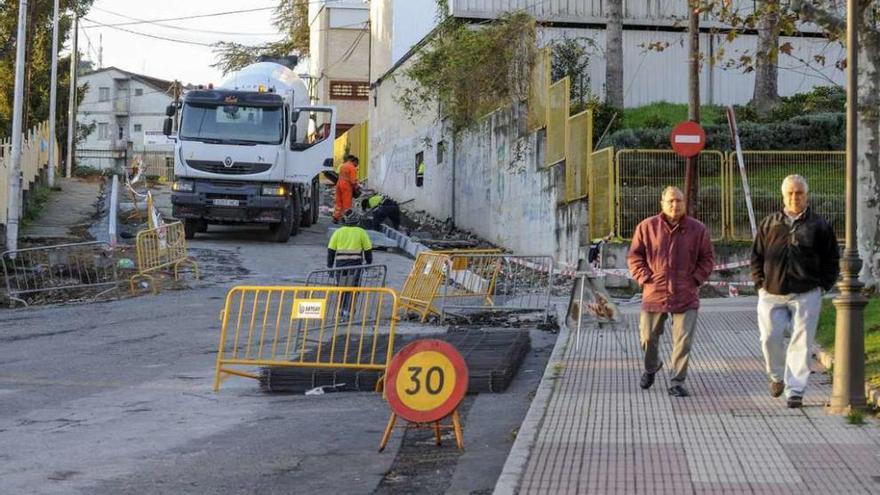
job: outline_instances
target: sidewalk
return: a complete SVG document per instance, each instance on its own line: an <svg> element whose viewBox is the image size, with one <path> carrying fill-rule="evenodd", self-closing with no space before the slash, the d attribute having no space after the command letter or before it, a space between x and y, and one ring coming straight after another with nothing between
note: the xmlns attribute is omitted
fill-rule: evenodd
<svg viewBox="0 0 880 495"><path fill-rule="evenodd" d="M614 326L588 327L582 332L580 353L576 352L574 333L569 333L567 347L558 349L548 366L544 381L557 376L524 467L509 469L510 460L502 477L517 482L497 485L495 493L641 493L736 494L880 493L880 428L872 419L864 426L848 425L843 417L825 414L823 405L831 393L828 375L813 374L803 410L787 410L784 400L769 397L757 335L753 298L738 298L703 302L686 386L693 396L686 398L668 397L668 361L650 390L640 390L641 358L638 335L638 305L625 306L622 323ZM663 337L661 356L668 359L671 339L668 331ZM537 398L533 408L542 406Z"/></svg>
<svg viewBox="0 0 880 495"><path fill-rule="evenodd" d="M78 227L83 230L89 227L97 210L96 205L101 187L99 182L76 178L60 178L56 179L62 191L53 191L38 217L22 230L21 236L33 239L50 239L68 242L76 242L82 239L75 233L71 233L71 228Z"/></svg>

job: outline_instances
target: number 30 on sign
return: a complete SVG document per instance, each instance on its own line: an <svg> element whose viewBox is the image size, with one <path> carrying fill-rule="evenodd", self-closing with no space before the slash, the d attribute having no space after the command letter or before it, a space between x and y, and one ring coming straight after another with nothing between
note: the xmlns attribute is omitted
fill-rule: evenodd
<svg viewBox="0 0 880 495"><path fill-rule="evenodd" d="M457 408L466 393L468 382L468 371L464 360L454 347L447 342L431 339L415 341L405 347L395 355L388 367L385 390L388 403L392 413L379 450L383 450L389 439L397 416L417 425L433 424L438 445L440 444L440 421L445 418L451 416L457 444L463 449L462 433Z"/></svg>

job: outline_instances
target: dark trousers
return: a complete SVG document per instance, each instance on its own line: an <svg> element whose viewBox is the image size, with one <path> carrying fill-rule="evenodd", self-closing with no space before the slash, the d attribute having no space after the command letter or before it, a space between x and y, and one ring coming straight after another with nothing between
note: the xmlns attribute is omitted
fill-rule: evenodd
<svg viewBox="0 0 880 495"><path fill-rule="evenodd" d="M374 210L372 215L373 217L372 230L381 231L381 225L386 219L390 220L391 224L394 229L399 230L400 224L400 207L395 203L390 203L387 201Z"/></svg>
<svg viewBox="0 0 880 495"><path fill-rule="evenodd" d="M336 277L337 287L359 287L362 269L354 268L346 271L342 268L363 265L363 260L342 260L335 263L335 268L342 269L336 273ZM351 293L344 293L340 301L341 309L346 314L349 310L350 306L357 306L352 303Z"/></svg>

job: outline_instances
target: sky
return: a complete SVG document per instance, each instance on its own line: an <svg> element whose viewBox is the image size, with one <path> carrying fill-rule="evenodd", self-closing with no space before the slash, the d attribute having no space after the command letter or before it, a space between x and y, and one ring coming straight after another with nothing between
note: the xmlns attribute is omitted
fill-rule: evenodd
<svg viewBox="0 0 880 495"><path fill-rule="evenodd" d="M211 47L194 44L210 44L220 41L233 41L246 44L257 44L282 38L271 23L272 8L277 4L276 0L154 0L144 1L122 0L96 0L90 12L80 22L79 46L81 52L97 66L99 46L103 46L103 67L114 66L121 69L167 80L179 79L183 83L202 84L222 82L224 78L219 70L210 66L217 60ZM260 8L264 10L184 20L162 21L166 27L150 23L134 23L113 28L96 25L138 22L129 18L144 20L166 19ZM187 43L156 39L123 31L121 29L182 41Z"/></svg>

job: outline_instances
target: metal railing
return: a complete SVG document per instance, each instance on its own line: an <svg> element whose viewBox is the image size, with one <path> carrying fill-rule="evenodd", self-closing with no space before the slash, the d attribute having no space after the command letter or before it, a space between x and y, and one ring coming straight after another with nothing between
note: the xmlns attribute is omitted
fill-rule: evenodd
<svg viewBox="0 0 880 495"><path fill-rule="evenodd" d="M117 287L119 281L117 277L116 265L110 246L103 242L89 242L20 249L3 252L2 263L7 292L10 299L28 305L28 296L46 292L61 293L61 301L79 297L65 297L64 293L89 289L103 289L91 297L97 297Z"/></svg>
<svg viewBox="0 0 880 495"><path fill-rule="evenodd" d="M142 280L148 283L153 293L158 291L153 273L166 268L172 269L175 280L179 279L181 266L187 264L192 266L195 278L199 279L199 272L198 263L188 256L188 250L182 222L178 221L170 224L165 224L138 232L136 240L137 264L138 273L130 277L130 289L132 293L136 293L136 281Z"/></svg>
<svg viewBox="0 0 880 495"><path fill-rule="evenodd" d="M393 355L397 306L397 292L387 288L241 286L232 288L227 295L222 317L222 323L215 371L214 390L219 390L222 378L232 375L258 379L258 374L240 369L244 367L270 367L370 370L385 371Z"/></svg>
<svg viewBox="0 0 880 495"><path fill-rule="evenodd" d="M372 288L385 286L387 269L386 265L357 265L359 266L340 267L324 270L318 270L310 272L307 277L306 284L308 286L349 287L368 287Z"/></svg>
<svg viewBox="0 0 880 495"><path fill-rule="evenodd" d="M475 312L543 312L545 321L549 314L550 292L553 282L555 262L551 256L520 256L496 254L456 254L447 257L443 266L443 287L435 297L441 318L447 314L460 315Z"/></svg>

